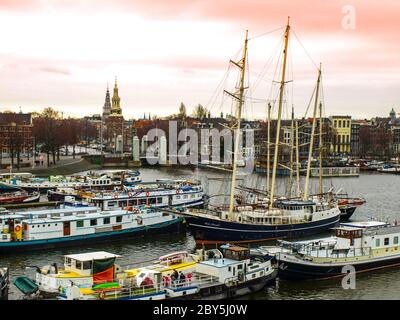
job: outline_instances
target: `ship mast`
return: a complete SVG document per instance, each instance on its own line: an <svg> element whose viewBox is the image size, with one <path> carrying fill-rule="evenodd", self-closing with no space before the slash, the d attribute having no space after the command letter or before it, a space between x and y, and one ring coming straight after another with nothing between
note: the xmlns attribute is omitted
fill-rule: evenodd
<svg viewBox="0 0 400 320"><path fill-rule="evenodd" d="M240 132L241 124L242 109L244 101L243 100L245 87L244 83L245 79L245 74L247 55L248 36L248 32L246 29L246 36L244 45L243 56L240 62L229 61L238 67L241 71L240 81L239 94L238 95L230 93L226 91L224 92L236 99L238 102L236 113L236 119L237 119L235 135L234 156L233 163L232 178L230 195L229 216L230 221L233 217L234 203L234 197L236 185L237 164L239 149Z"/></svg>
<svg viewBox="0 0 400 320"><path fill-rule="evenodd" d="M294 107L292 106L291 122L290 141L290 164L289 181L288 192L288 196L290 199L292 194L293 174L293 170L294 150Z"/></svg>
<svg viewBox="0 0 400 320"><path fill-rule="evenodd" d="M300 197L300 168L299 149L299 133L298 126L298 122L296 119L295 123L296 141L296 179L297 189L296 187L297 193L297 197Z"/></svg>
<svg viewBox="0 0 400 320"><path fill-rule="evenodd" d="M323 146L323 136L322 138L323 132L322 112L322 103L320 103L319 106L319 120L320 126L319 124L320 129L319 136L320 134L319 141L319 193L322 197L323 192L322 175L322 170L323 166L322 166Z"/></svg>
<svg viewBox="0 0 400 320"><path fill-rule="evenodd" d="M274 159L272 177L272 181L270 193L270 200L269 205L271 209L274 201L274 197L275 185L278 157L279 146L280 136L281 124L282 108L284 91L287 60L287 53L289 36L290 28L289 22L290 18L288 18L288 22L286 27L285 36L285 40L283 54L282 78L280 85L279 105L278 110L278 114L276 134L276 138L274 154Z"/></svg>
<svg viewBox="0 0 400 320"><path fill-rule="evenodd" d="M270 103L268 103L268 110L267 129L267 195L270 191L270 134L271 116L271 109L272 107Z"/></svg>
<svg viewBox="0 0 400 320"><path fill-rule="evenodd" d="M305 185L304 191L304 195L303 199L304 201L308 200L309 192L309 183L310 177L311 163L313 150L314 138L316 123L316 114L318 105L319 91L321 76L321 65L318 71L318 75L315 100L312 121L313 121L312 126L312 130L311 134L309 151L307 167Z"/></svg>

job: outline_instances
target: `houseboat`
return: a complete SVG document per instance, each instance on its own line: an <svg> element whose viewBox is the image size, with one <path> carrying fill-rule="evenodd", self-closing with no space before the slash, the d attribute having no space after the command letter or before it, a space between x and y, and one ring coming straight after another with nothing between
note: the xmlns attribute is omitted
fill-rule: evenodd
<svg viewBox="0 0 400 320"><path fill-rule="evenodd" d="M342 167L323 167L321 172L322 176L323 177L327 178L338 177L359 177L360 173L360 167L356 166L344 166ZM312 178L313 177L319 177L320 175L320 168L318 167L312 167L310 173Z"/></svg>
<svg viewBox="0 0 400 320"><path fill-rule="evenodd" d="M339 208L341 212L341 216L340 220L343 221L348 221L353 215L356 209L360 207L366 203L366 199L357 197L355 198L349 197L348 195L344 194L343 195L337 194Z"/></svg>
<svg viewBox="0 0 400 320"><path fill-rule="evenodd" d="M396 164L385 164L376 170L380 173L395 174L400 174L400 165Z"/></svg>
<svg viewBox="0 0 400 320"><path fill-rule="evenodd" d="M125 186L123 192L117 191L111 192L107 191L85 190L78 190L71 188L60 188L54 191L49 189L47 196L49 201L65 201L66 197L73 196L77 200L83 200L104 210L112 210L118 208L123 208L127 206L132 206L149 205L156 208L175 207L200 207L204 206L205 196L201 183L195 181L179 180L158 180L154 182L142 183L131 186Z"/></svg>
<svg viewBox="0 0 400 320"><path fill-rule="evenodd" d="M111 210L116 208L120 208L128 206L132 206L149 205L156 208L177 207L202 207L204 204L205 196L202 185L198 181L176 180L158 180L154 183L142 183L129 187L125 187L125 192L103 193L97 194L93 197L86 199L89 203L99 207L103 210Z"/></svg>
<svg viewBox="0 0 400 320"><path fill-rule="evenodd" d="M17 251L22 251L60 247L122 239L154 233L177 232L185 229L184 218L158 209L138 208L132 208L132 211L126 210L103 211L95 207L66 207L66 208L9 214L0 215L0 253L13 253Z"/></svg>
<svg viewBox="0 0 400 320"><path fill-rule="evenodd" d="M136 283L138 278L143 278L142 274L148 270L152 270L166 276L176 271L186 273L192 272L199 259L198 255L189 253L185 251L175 252L165 255L155 261L139 262L123 268L115 262L121 257L117 255L101 251L68 255L64 256L64 266L59 266L55 263L43 267L31 266L27 268L35 268L35 276L33 280L23 275L15 281L18 289L23 293L28 296L34 293L36 298L43 297L55 297L65 292L65 288L69 287L72 283L80 288L80 291L85 294L94 293L107 289L114 289L119 288L122 281L131 282L132 278ZM25 287L28 282L34 290L26 292Z"/></svg>
<svg viewBox="0 0 400 320"><path fill-rule="evenodd" d="M244 248L227 245L222 247L222 252L216 248L199 254L199 261L192 267L174 278L172 274L166 275L151 266L142 268L138 274L133 277L124 272L120 273L113 281L99 285L89 283L86 287L69 282L60 295L60 299L75 300L148 300L183 299L214 300L234 298L259 291L269 284L274 282L278 271L272 267L270 260L250 258L249 248ZM89 265L85 265L90 273Z"/></svg>
<svg viewBox="0 0 400 320"><path fill-rule="evenodd" d="M21 180L14 179L7 181L0 182L3 187L14 188L18 188L23 189L29 192L39 191L41 194L45 193L49 190L54 190L58 188L72 188L95 189L113 189L117 187L122 187L122 182L119 180L112 180L108 175L103 175L98 177L88 176L50 176L49 179L43 178L33 178Z"/></svg>
<svg viewBox="0 0 400 320"><path fill-rule="evenodd" d="M12 192L0 193L0 205L16 204L27 203L39 202L40 198L40 193L38 192L28 193L27 191L21 190L20 190Z"/></svg>
<svg viewBox="0 0 400 320"><path fill-rule="evenodd" d="M345 276L343 267L350 266L354 267L356 273L366 272L385 268L398 266L400 262L400 226L376 222L370 222L366 223L349 223L336 228L336 236L332 238L324 238L317 241L295 242L280 241L280 246L286 248L277 254L277 260L279 264L279 276L283 278L302 280L303 279L324 279Z"/></svg>

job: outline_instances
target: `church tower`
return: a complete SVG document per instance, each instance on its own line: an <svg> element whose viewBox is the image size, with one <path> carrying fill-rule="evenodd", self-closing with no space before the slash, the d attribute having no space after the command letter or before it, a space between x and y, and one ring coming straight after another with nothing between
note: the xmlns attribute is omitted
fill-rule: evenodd
<svg viewBox="0 0 400 320"><path fill-rule="evenodd" d="M109 89L107 84L107 89L106 93L105 102L103 108L103 118L106 119L107 119L111 112L111 103Z"/></svg>
<svg viewBox="0 0 400 320"><path fill-rule="evenodd" d="M122 112L120 104L120 98L118 94L117 78L116 80L115 78L115 85L113 90L112 103L111 111L111 115L116 116L121 116L122 114Z"/></svg>

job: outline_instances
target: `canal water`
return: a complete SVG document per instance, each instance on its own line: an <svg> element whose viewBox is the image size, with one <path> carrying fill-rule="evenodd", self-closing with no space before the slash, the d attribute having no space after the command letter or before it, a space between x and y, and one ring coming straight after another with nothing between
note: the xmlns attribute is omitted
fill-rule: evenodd
<svg viewBox="0 0 400 320"><path fill-rule="evenodd" d="M160 256L173 251L186 250L193 252L197 248L194 240L188 231L188 234L154 236L106 244L94 245L90 243L86 246L1 256L0 261L0 266L8 266L12 277L25 274L32 275L34 269L25 268L31 266L41 266L55 262L61 266L63 262L63 255L68 254L103 250L121 255L119 262L122 266L145 260L156 259ZM276 285L268 288L261 292L244 297L246 299L400 299L400 269L390 269L356 276L356 290L343 290L340 280L288 282L290 281L278 281ZM357 210L352 219L362 221L373 217L377 219L392 221L400 218L399 206L400 200L400 176L371 173L366 173L357 178L340 178L324 179L325 191L333 187L336 191L341 188L351 196L361 196L368 200L366 204ZM196 178L201 180L207 192L214 195L229 194L229 173L199 169L183 169L165 168L161 169L141 168L142 181L153 181L157 179L163 179ZM266 185L266 178L261 174L253 174L249 175L242 175L240 184L262 190ZM279 178L277 185L278 193L282 194L288 178ZM22 298L16 288L12 284L10 298L16 299ZM318 179L311 179L311 191L317 190ZM223 196L217 201L224 201ZM301 184L305 184L302 179Z"/></svg>

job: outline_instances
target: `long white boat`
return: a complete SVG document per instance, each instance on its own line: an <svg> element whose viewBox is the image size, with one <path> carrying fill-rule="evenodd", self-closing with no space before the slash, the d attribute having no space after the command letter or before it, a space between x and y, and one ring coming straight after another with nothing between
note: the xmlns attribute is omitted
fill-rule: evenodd
<svg viewBox="0 0 400 320"><path fill-rule="evenodd" d="M125 207L146 205L157 208L164 208L168 207L172 208L181 207L200 207L204 206L205 196L201 183L197 181L179 180L157 180L154 182L140 183L133 186L125 186L125 192L115 191L78 190L71 188L60 188L56 190L48 190L47 195L49 201L66 201L66 197L73 196L77 200L83 200L104 210L112 210Z"/></svg>
<svg viewBox="0 0 400 320"><path fill-rule="evenodd" d="M160 208L173 207L202 207L204 204L204 199L205 195L201 183L195 181L179 180L156 180L156 183L141 183L131 187L125 187L125 192L122 193L118 192L102 194L98 194L92 198L88 198L88 202L97 206L104 210L111 210L116 208L120 208L128 206L133 206L148 205L152 207Z"/></svg>
<svg viewBox="0 0 400 320"><path fill-rule="evenodd" d="M19 188L28 191L40 191L41 193L45 193L49 190L55 190L59 188L97 189L107 189L122 188L123 184L132 185L141 181L140 172L128 170L122 171L120 170L116 172L105 172L98 174L77 175L69 176L50 176L49 178L23 177L16 177L0 181L0 185L3 188Z"/></svg>
<svg viewBox="0 0 400 320"><path fill-rule="evenodd" d="M126 210L103 211L95 207L68 207L66 208L28 212L23 212L11 214L7 213L0 215L0 253L12 253L16 251L21 251L68 246L121 239L153 233L176 232L183 230L185 226L183 217L156 209L136 208L132 211Z"/></svg>

